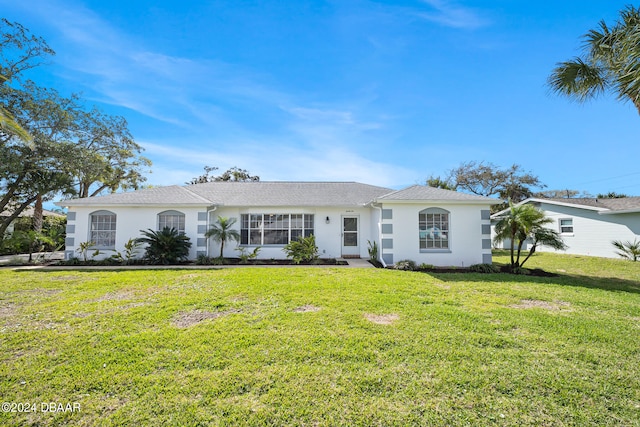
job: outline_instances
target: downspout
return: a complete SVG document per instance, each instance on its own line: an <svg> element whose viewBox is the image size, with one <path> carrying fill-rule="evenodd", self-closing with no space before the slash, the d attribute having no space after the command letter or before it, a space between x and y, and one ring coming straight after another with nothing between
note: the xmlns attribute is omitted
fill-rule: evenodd
<svg viewBox="0 0 640 427"><path fill-rule="evenodd" d="M377 223L378 233L378 242L377 242L379 250L379 258L378 260L382 265L385 269L387 266L382 255L383 248L382 247L382 232L381 228L382 224L382 208L381 206L377 206L372 201L371 205L373 208L379 210L379 219Z"/></svg>
<svg viewBox="0 0 640 427"><path fill-rule="evenodd" d="M213 209L209 210L207 210L207 229L209 228L210 224L210 213L216 211L218 206L217 205L213 205ZM205 237L206 241L206 256L209 257L210 255L210 244L208 238Z"/></svg>

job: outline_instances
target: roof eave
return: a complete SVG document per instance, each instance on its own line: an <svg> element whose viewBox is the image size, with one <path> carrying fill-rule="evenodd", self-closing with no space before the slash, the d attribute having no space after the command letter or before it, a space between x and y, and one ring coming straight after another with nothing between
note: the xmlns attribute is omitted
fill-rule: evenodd
<svg viewBox="0 0 640 427"><path fill-rule="evenodd" d="M619 214L636 213L640 213L640 208L632 208L634 209L616 210L609 210L598 212L599 215L614 215Z"/></svg>
<svg viewBox="0 0 640 427"><path fill-rule="evenodd" d="M501 203L501 201L491 200L463 200L441 199L411 199L407 200L395 199L383 199L381 200L375 200L371 203L384 204L390 203L395 204L423 204L428 203L457 204L462 205L466 204L483 205L493 205Z"/></svg>

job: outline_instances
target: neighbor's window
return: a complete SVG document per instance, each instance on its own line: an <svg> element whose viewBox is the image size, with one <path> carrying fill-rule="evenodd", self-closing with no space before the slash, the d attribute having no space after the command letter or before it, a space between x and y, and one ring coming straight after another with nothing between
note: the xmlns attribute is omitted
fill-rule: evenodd
<svg viewBox="0 0 640 427"><path fill-rule="evenodd" d="M98 211L90 214L90 231L89 240L94 243L96 248L103 249L111 249L115 248L116 228L116 214L108 211Z"/></svg>
<svg viewBox="0 0 640 427"><path fill-rule="evenodd" d="M559 220L560 224L560 232L563 233L573 233L573 220L571 219L561 219Z"/></svg>
<svg viewBox="0 0 640 427"><path fill-rule="evenodd" d="M284 245L303 236L307 237L313 234L314 230L314 214L241 214L241 244L247 245Z"/></svg>
<svg viewBox="0 0 640 427"><path fill-rule="evenodd" d="M177 231L181 233L185 233L185 215L178 211L169 210L171 211L165 211L158 214L158 230L162 230L166 227L173 228Z"/></svg>
<svg viewBox="0 0 640 427"><path fill-rule="evenodd" d="M443 209L437 208L429 208L419 212L419 246L421 250L426 250L449 249L450 246L449 241L449 212Z"/></svg>

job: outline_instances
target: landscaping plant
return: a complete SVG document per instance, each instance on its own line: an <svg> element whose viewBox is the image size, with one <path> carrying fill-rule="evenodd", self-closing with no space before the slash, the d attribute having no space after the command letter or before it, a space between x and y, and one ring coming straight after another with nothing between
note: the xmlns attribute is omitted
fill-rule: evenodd
<svg viewBox="0 0 640 427"><path fill-rule="evenodd" d="M283 249L287 256L292 260L294 264L306 263L310 263L316 260L319 256L319 251L315 242L315 238L314 234L307 237L302 237L287 244Z"/></svg>
<svg viewBox="0 0 640 427"><path fill-rule="evenodd" d="M189 237L179 232L174 228L164 227L162 231L146 230L140 230L144 237L138 238L137 241L146 244L145 253L144 258L153 264L161 264L165 265L178 263L188 259L189 251L191 244Z"/></svg>
<svg viewBox="0 0 640 427"><path fill-rule="evenodd" d="M229 218L218 216L217 222L211 226L211 227L205 234L205 238L211 238L217 242L221 242L220 254L220 258L224 258L223 254L225 243L228 241L240 241L240 233L231 227L237 222L237 218Z"/></svg>
<svg viewBox="0 0 640 427"><path fill-rule="evenodd" d="M640 258L640 242L634 239L634 242L628 241L624 242L620 241L613 241L612 244L618 250L617 255L635 262Z"/></svg>
<svg viewBox="0 0 640 427"><path fill-rule="evenodd" d="M510 263L512 272L520 272L519 268L535 253L538 246L545 245L557 250L562 250L566 249L566 245L558 233L554 230L550 229L544 226L554 221L550 218L547 218L542 211L529 204L514 205L509 201L509 211L498 219L495 228L496 235L494 239L495 243L500 243L508 239L510 240ZM526 258L520 262L523 245L528 240L532 243Z"/></svg>

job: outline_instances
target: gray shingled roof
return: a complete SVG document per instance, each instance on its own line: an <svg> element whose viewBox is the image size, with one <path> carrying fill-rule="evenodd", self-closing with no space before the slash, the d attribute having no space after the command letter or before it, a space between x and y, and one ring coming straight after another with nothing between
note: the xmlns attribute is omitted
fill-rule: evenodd
<svg viewBox="0 0 640 427"><path fill-rule="evenodd" d="M613 213L625 211L640 211L640 197L627 197L625 198L563 198L537 199L542 202L548 201L566 204L572 204L611 211L608 213Z"/></svg>
<svg viewBox="0 0 640 427"><path fill-rule="evenodd" d="M56 205L61 206L98 206L119 205L126 206L149 205L210 205L210 201L205 199L200 196L189 191L184 187L173 185L175 186L157 187L122 193L116 193L102 196L69 200L57 202Z"/></svg>
<svg viewBox="0 0 640 427"><path fill-rule="evenodd" d="M198 184L187 187L192 192L210 200L212 204L231 206L363 206L379 196L394 191L390 189L354 182L258 182L217 182Z"/></svg>
<svg viewBox="0 0 640 427"><path fill-rule="evenodd" d="M531 198L517 204L519 205L526 203L545 203L569 206L573 205L574 207L598 211L599 214L615 214L635 212L640 212L640 197L628 197L626 198ZM492 215L492 218L496 218L508 211L508 208Z"/></svg>
<svg viewBox="0 0 640 427"><path fill-rule="evenodd" d="M387 188L354 182L258 182L214 182L183 186L158 187L130 192L113 194L97 197L68 200L55 203L60 206L108 206L112 205L129 206L152 205L179 206L189 205L208 206L212 205L245 207L254 206L339 206L352 207L363 206L373 201L418 201L423 200L438 201L497 203L495 199L418 185L397 191Z"/></svg>
<svg viewBox="0 0 640 427"><path fill-rule="evenodd" d="M442 189L433 187L419 185L415 185L405 189L396 191L378 198L377 200L382 202L394 200L399 201L410 201L427 200L469 202L500 203L495 199L487 197L468 194L460 192Z"/></svg>
<svg viewBox="0 0 640 427"><path fill-rule="evenodd" d="M237 206L363 206L377 197L392 192L392 189L353 182L259 182L214 182L183 186L160 187L96 197L63 201L56 203L61 206L155 205L196 205L205 206L214 205Z"/></svg>

